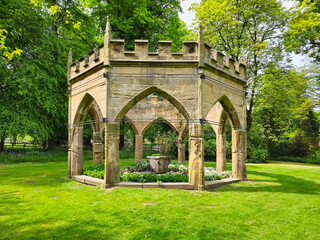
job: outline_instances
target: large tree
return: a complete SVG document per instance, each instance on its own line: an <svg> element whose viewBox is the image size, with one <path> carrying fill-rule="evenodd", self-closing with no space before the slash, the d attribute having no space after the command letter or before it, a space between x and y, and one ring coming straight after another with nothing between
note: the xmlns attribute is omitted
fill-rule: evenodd
<svg viewBox="0 0 320 240"><path fill-rule="evenodd" d="M308 94L308 85L309 79L304 74L300 73L293 69L280 68L274 64L270 64L265 70L265 73L261 80L263 84L257 97L256 103L253 114L254 116L254 122L257 126L256 130L260 131L262 137L267 144L269 152L275 156L289 154L304 157L318 149L319 141L319 119L317 114L313 109L313 103Z"/></svg>
<svg viewBox="0 0 320 240"><path fill-rule="evenodd" d="M158 40L173 40L173 50L177 50L181 48L182 40L184 40L188 34L187 26L179 19L178 12L182 11L181 5L179 0L108 0L104 1L96 0L86 1L86 7L90 9L90 16L96 23L99 26L97 35L104 29L106 16L109 15L112 30L114 38L126 39L126 48L133 51L135 39L145 39L149 40L149 48L152 52L157 49L157 44Z"/></svg>
<svg viewBox="0 0 320 240"><path fill-rule="evenodd" d="M181 11L180 1L164 0L147 1L143 0L136 1L130 0L115 1L49 0L3 0L0 4L0 129L0 151L2 151L4 139L9 136L21 136L28 134L40 141L54 143L66 140L67 128L67 57L69 49L72 48L75 60L102 42L106 16L110 16L114 37L125 38L128 42L128 47L133 48L133 40L143 38L150 39L150 48L155 50L157 40L165 38L174 40L173 47L177 49L183 38L188 32L184 24L178 17L178 11Z"/></svg>
<svg viewBox="0 0 320 240"><path fill-rule="evenodd" d="M294 51L298 53L308 54L309 56L313 57L318 61L320 61L320 2L316 0L299 0L293 8L291 8L289 26L286 35L285 44L287 49Z"/></svg>
<svg viewBox="0 0 320 240"><path fill-rule="evenodd" d="M247 121L248 129L250 129L252 122L252 112L255 100L260 84L260 79L265 63L272 57L280 52L281 46L276 40L282 37L282 32L286 23L287 17L286 11L279 0L272 0L268 1L260 0L204 0L199 4L195 4L191 7L196 13L196 17L197 23L205 27L204 33L207 41L215 48L221 51L238 61L242 61L245 57L248 65L248 98Z"/></svg>

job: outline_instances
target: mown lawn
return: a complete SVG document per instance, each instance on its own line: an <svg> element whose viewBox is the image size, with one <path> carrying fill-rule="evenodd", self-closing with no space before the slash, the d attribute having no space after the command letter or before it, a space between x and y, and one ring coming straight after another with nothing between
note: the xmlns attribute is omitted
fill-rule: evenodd
<svg viewBox="0 0 320 240"><path fill-rule="evenodd" d="M116 188L106 192L95 187L83 185L67 178L67 162L62 162L0 164L0 239L159 239L320 239L320 167L316 166L290 163L248 164L248 173L249 181L234 184L212 192L201 192L180 190ZM85 165L90 166L90 162L86 160ZM205 163L212 166L212 163Z"/></svg>

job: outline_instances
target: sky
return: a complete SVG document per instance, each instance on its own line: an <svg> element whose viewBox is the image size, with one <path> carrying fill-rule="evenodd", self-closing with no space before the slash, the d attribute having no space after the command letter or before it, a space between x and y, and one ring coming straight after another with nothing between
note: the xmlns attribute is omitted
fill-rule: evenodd
<svg viewBox="0 0 320 240"><path fill-rule="evenodd" d="M188 10L188 9L192 2L193 3L200 3L201 0L182 0L181 5L183 9L183 13L180 13L179 15L181 19L185 22L190 29L190 25L191 25L195 15L194 12ZM306 64L304 62L309 60L304 56L295 54L292 54L292 57L293 63L296 67L300 67L304 65ZM293 3L291 2L293 1L287 1L283 4L288 8L291 7Z"/></svg>

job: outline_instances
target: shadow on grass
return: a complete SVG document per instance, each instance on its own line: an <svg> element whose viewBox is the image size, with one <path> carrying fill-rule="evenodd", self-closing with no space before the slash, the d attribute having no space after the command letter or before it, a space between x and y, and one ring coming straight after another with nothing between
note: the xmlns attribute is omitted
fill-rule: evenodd
<svg viewBox="0 0 320 240"><path fill-rule="evenodd" d="M293 176L255 171L248 171L248 174L258 176L264 177L266 179L256 178L251 178L247 181L245 186L235 186L237 187L227 186L219 191L243 192L270 192L289 193L304 194L315 195L319 195L320 191L320 184L315 182L306 180L302 178L298 178ZM253 186L247 186L251 184Z"/></svg>

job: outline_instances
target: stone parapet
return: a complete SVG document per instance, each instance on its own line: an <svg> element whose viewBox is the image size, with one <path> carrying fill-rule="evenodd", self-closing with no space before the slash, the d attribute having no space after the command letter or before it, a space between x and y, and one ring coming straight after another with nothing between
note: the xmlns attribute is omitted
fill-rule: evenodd
<svg viewBox="0 0 320 240"><path fill-rule="evenodd" d="M123 62L160 62L164 63L166 62L170 63L174 62L178 63L196 62L200 62L200 52L199 43L196 41L184 41L182 45L182 52L172 52L172 42L163 40L158 42L158 52L149 52L148 40L135 40L135 47L134 51L125 51L125 41L122 39L110 39L109 45L110 49L105 48L104 44L94 49L78 60L72 63L69 63L69 81L71 81L79 76L88 72L97 66L104 65L104 57L108 55L110 63ZM246 77L246 64L237 62L218 51L212 48L208 45L204 43L204 52L202 60L209 68L212 67L218 70L222 70L228 73L228 71L245 82Z"/></svg>

